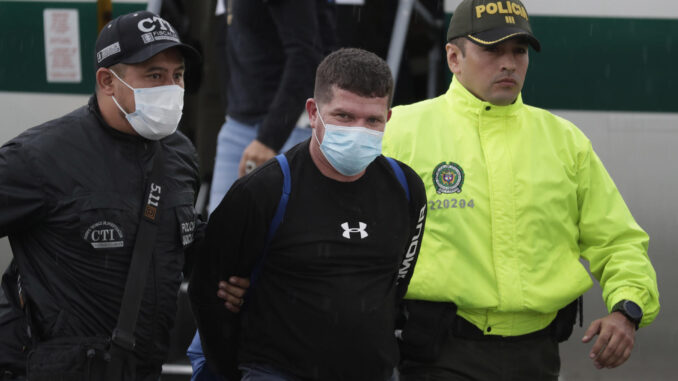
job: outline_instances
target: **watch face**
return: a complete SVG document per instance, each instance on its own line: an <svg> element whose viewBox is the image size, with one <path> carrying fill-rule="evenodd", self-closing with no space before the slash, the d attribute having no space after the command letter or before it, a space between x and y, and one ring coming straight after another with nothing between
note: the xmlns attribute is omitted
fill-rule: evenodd
<svg viewBox="0 0 678 381"><path fill-rule="evenodd" d="M633 319L639 322L642 318L642 311L640 307L635 303L631 301L626 301L624 304L624 309L629 316Z"/></svg>

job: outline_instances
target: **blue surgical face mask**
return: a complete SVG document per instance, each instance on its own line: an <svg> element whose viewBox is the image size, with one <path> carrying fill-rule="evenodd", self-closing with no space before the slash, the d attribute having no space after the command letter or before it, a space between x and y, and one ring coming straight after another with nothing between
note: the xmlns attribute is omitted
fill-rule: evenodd
<svg viewBox="0 0 678 381"><path fill-rule="evenodd" d="M320 146L321 151L331 165L340 173L346 176L353 176L363 171L375 158L381 154L382 144L383 132L360 126L342 126L325 124L318 108L318 115L325 128L325 131L322 143L318 141L317 135L314 130L314 135L316 140Z"/></svg>

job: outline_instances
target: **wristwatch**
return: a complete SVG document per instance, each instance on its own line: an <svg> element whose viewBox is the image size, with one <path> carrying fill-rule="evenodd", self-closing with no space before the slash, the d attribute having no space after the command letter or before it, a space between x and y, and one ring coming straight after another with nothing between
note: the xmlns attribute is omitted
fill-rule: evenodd
<svg viewBox="0 0 678 381"><path fill-rule="evenodd" d="M614 305L611 312L620 312L630 321L635 325L636 329L638 329L640 323L643 315L643 311L637 304L632 301L628 300L622 300Z"/></svg>

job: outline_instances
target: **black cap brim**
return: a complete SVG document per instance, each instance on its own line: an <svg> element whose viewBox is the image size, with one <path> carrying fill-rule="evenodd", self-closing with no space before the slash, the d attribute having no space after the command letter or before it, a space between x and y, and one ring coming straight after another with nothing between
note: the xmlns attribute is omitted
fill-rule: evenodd
<svg viewBox="0 0 678 381"><path fill-rule="evenodd" d="M166 41L149 45L132 55L121 60L120 63L130 64L134 64L143 62L161 52L171 48L178 48L182 53L185 60L190 61L195 64L201 63L202 58L198 51L191 46L183 43L179 43L172 41Z"/></svg>
<svg viewBox="0 0 678 381"><path fill-rule="evenodd" d="M527 39L529 43L537 52L541 51L541 47L539 41L531 34L520 28L514 28L508 27L504 28L495 28L490 30L465 36L475 43L482 46L490 46L498 44L512 38L518 38L522 37Z"/></svg>

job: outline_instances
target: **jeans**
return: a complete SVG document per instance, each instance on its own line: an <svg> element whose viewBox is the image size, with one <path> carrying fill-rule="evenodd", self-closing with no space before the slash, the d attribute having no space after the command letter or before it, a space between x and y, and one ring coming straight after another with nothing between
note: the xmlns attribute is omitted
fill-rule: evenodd
<svg viewBox="0 0 678 381"><path fill-rule="evenodd" d="M252 141L256 139L259 124L252 125L244 124L228 116L218 135L217 147L213 177L211 186L209 204L208 209L210 213L217 207L231 186L238 178L238 167L243 153L245 149ZM295 145L311 136L311 128L306 128L297 126L279 152L284 152Z"/></svg>

